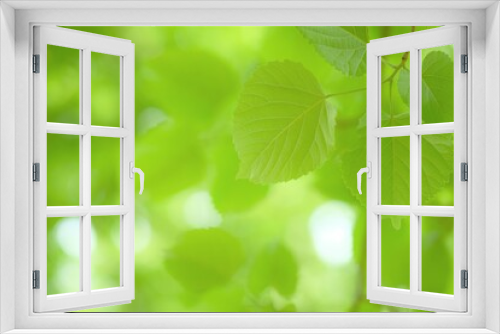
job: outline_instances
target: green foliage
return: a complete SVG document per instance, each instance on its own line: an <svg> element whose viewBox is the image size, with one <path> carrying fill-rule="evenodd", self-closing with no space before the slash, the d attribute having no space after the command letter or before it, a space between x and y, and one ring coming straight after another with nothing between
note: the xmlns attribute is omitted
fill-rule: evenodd
<svg viewBox="0 0 500 334"><path fill-rule="evenodd" d="M433 198L445 189L453 194L453 173L454 149L453 151L454 138L453 134L441 134L439 135L427 135L421 137L422 149L422 205L448 205L453 206L453 196L451 196L451 201L444 199L445 203L440 203Z"/></svg>
<svg viewBox="0 0 500 334"><path fill-rule="evenodd" d="M406 68L402 68L400 71L398 79L398 88L400 96L404 103L408 106L409 106L410 102L410 71Z"/></svg>
<svg viewBox="0 0 500 334"><path fill-rule="evenodd" d="M334 111L326 101L327 96L322 92L318 82L311 73L300 64L287 61L283 62L272 62L258 68L243 88L238 106L234 118L234 143L242 164L238 176L247 178L257 183L271 183L290 180L304 175L322 165L327 159L333 145Z"/></svg>
<svg viewBox="0 0 500 334"><path fill-rule="evenodd" d="M453 218L447 217L424 217L421 222L422 236L422 291L441 293L454 294L453 284L448 281L439 278L449 276L449 272L453 272L454 265L453 260L453 231L454 227ZM435 266L433 261L439 261L441 266Z"/></svg>
<svg viewBox="0 0 500 334"><path fill-rule="evenodd" d="M79 96L80 90L79 86L80 80L79 75L80 59L78 50L56 46L48 45L47 50L47 121L50 122L79 124ZM59 93L64 90L64 94Z"/></svg>
<svg viewBox="0 0 500 334"><path fill-rule="evenodd" d="M210 189L214 204L218 211L222 213L243 212L251 208L260 201L268 194L269 186L258 185L247 180L237 178L239 162L238 158L230 137L228 138L224 137L220 144L216 146L211 156L215 159L215 175L212 183Z"/></svg>
<svg viewBox="0 0 500 334"><path fill-rule="evenodd" d="M120 57L96 52L92 52L91 55L91 108L91 125L120 127Z"/></svg>
<svg viewBox="0 0 500 334"><path fill-rule="evenodd" d="M282 243L276 242L265 246L263 250L259 253L251 269L249 277L249 286L251 291L256 294L260 294L267 288L273 288L284 297L289 297L295 292L298 279L298 266L294 256L288 248Z"/></svg>
<svg viewBox="0 0 500 334"><path fill-rule="evenodd" d="M409 137L394 137L392 138L382 138L381 143L381 179L382 205L410 205L410 142Z"/></svg>
<svg viewBox="0 0 500 334"><path fill-rule="evenodd" d="M190 127L164 122L150 131L146 137L138 139L136 145L136 154L138 161L148 161L147 165L142 168L149 180L154 180L154 186L148 189L148 195L154 199L160 201L173 194L197 184L204 179L206 171L206 159L203 150L203 146L196 134ZM182 140L182 145L179 145L179 140ZM135 164L140 167L140 162Z"/></svg>
<svg viewBox="0 0 500 334"><path fill-rule="evenodd" d="M79 140L78 136L63 135L57 134L47 134L47 206L79 205L79 193L78 189L79 181ZM60 154L64 154L64 160L61 160Z"/></svg>
<svg viewBox="0 0 500 334"><path fill-rule="evenodd" d="M453 63L449 56L443 51L431 51L424 57L422 65L422 117L423 123L453 122L453 86ZM404 68L400 73L398 83L398 87L400 95L404 102L409 106L409 88L410 82L409 78L410 74L408 69Z"/></svg>
<svg viewBox="0 0 500 334"><path fill-rule="evenodd" d="M432 51L425 56L422 66L422 118L425 123L429 123L448 122L453 121L453 101L454 103L453 94L454 87L453 78L453 62L447 54L441 51Z"/></svg>
<svg viewBox="0 0 500 334"><path fill-rule="evenodd" d="M304 35L316 48L321 55L332 65L344 74L350 76L360 76L366 74L366 43L369 43L367 28L365 27L348 26L344 27L335 27L310 26L306 27L297 27Z"/></svg>
<svg viewBox="0 0 500 334"><path fill-rule="evenodd" d="M399 216L382 216L381 223L381 285L388 287L406 289L410 289L410 221L409 217Z"/></svg>
<svg viewBox="0 0 500 334"><path fill-rule="evenodd" d="M180 239L178 243L170 250L166 260L167 271L187 289L193 292L200 293L204 292L214 287L226 284L241 266L244 261L244 256L240 241L230 234L220 229L209 229L205 230L194 230L186 232Z"/></svg>
<svg viewBox="0 0 500 334"><path fill-rule="evenodd" d="M146 186L143 196L136 195L135 296L133 303L90 310L96 312L407 312L411 310L372 304L366 298L366 220L365 193L358 195L356 188L356 172L366 164L366 105L365 78L361 69L364 60L345 50L333 50L340 65L333 65L318 52L319 48L295 27L80 27L81 30L133 40L136 47L136 165L146 173ZM327 158L305 176L292 181L259 185L250 180L236 178L240 163L233 138L237 115L233 114L254 72L267 67L267 62L285 67L290 80L300 88L313 82L317 96L333 95L320 103L328 111L336 110L335 125L328 113L330 144ZM78 51L54 47L49 55L49 72L48 121L78 123ZM352 240L352 256L344 265L331 265L318 254L318 237L311 227L311 219L321 207L337 200L357 214L351 222L354 230L344 231ZM47 194L51 205L76 205L78 201L78 136L74 138L50 138L48 178L54 181ZM447 268L453 263L452 228L438 219L423 231L423 275L439 274L436 285L423 285L434 291L451 291L454 277ZM74 254L63 247L70 236L61 228L64 219L50 218L47 225L49 238L47 248L53 260L48 275L48 284L52 292L69 292L78 290L78 248ZM95 144L92 162L94 170L105 172L102 177L93 172L94 181L106 196L101 198L103 204L119 192L111 168L119 158L109 146ZM394 75L392 95L383 95L383 104L397 106L386 117L392 126L403 122L408 110L398 86L405 74L404 68ZM433 187L423 184L422 192L429 205L442 205L453 193L449 186L452 176L436 173L431 185L444 185ZM429 144L424 137L422 155L430 154L429 173L449 162L445 138ZM394 232L385 236L385 245L396 255L409 246L409 240L398 236L405 222L391 219L388 225ZM349 29L374 39L411 32L411 27L355 27ZM99 254L116 254L116 228L103 231L94 227L92 232L97 238ZM109 287L108 278L116 282L116 261L107 268L103 259L91 273ZM384 269L396 278L408 275L401 269L404 262L384 263ZM384 78L392 74L401 57L394 56L384 67ZM303 93L284 93L283 89L278 96L285 103L303 98ZM218 218L210 222L212 229L198 229L204 224L192 220L215 214ZM333 27L344 42L359 46L360 41L348 42L350 33L343 28ZM114 110L98 109L103 120L115 118ZM105 79L92 82L96 91L105 90ZM435 50L422 51L423 62ZM274 108L269 108L266 117L277 117ZM452 49L436 48L449 56ZM276 76L273 80L279 81L286 78ZM338 218L328 220L333 225Z"/></svg>
<svg viewBox="0 0 500 334"><path fill-rule="evenodd" d="M195 50L172 50L159 57L154 57L148 64L148 74L145 78L145 85L141 90L146 96L150 95L146 91L156 91L159 84L162 89L157 93L161 94L162 99L148 97L154 100L156 105L165 111L179 122L185 123L192 127L206 128L212 123L230 95L236 93L239 83L233 70L228 64L218 57L206 51L194 49Z"/></svg>

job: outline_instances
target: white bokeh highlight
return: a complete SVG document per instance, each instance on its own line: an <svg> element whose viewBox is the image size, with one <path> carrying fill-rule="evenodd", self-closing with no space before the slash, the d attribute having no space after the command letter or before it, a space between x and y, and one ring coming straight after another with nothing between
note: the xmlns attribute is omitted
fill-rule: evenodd
<svg viewBox="0 0 500 334"><path fill-rule="evenodd" d="M192 226L198 228L207 228L219 226L222 221L222 217L216 209L214 205L211 197L208 191L201 190L203 191L197 191L192 194L186 199L184 207L184 217L187 223Z"/></svg>
<svg viewBox="0 0 500 334"><path fill-rule="evenodd" d="M353 257L353 234L356 218L356 212L351 206L344 202L338 201L329 201L316 209L310 217L309 225L310 233L312 237L315 250L320 259L324 262L333 266L340 266L349 263Z"/></svg>

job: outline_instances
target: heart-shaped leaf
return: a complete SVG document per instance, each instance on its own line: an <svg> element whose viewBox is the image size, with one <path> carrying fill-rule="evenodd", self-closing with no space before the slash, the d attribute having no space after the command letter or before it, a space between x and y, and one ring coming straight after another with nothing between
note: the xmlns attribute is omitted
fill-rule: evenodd
<svg viewBox="0 0 500 334"><path fill-rule="evenodd" d="M251 291L256 294L259 294L267 288L272 287L276 289L282 296L289 297L295 292L298 278L298 268L296 260L294 256L288 248L282 242L278 242L266 246L258 255L250 271L249 280L249 286Z"/></svg>
<svg viewBox="0 0 500 334"><path fill-rule="evenodd" d="M233 139L240 161L238 177L245 178L257 183L272 183L296 179L319 167L326 161L333 146L334 120L335 113L326 101L327 97L322 91L314 75L300 64L288 61L268 63L258 68L253 75L244 86L234 118Z"/></svg>
<svg viewBox="0 0 500 334"><path fill-rule="evenodd" d="M367 32L367 27L345 26L347 27L331 26L327 27L317 26L297 27L304 35L316 48L319 53L332 65L344 74L350 76L360 76L366 74L366 44L369 42Z"/></svg>
<svg viewBox="0 0 500 334"><path fill-rule="evenodd" d="M182 236L177 244L172 248L166 261L166 267L169 273L187 289L193 292L204 292L214 287L226 284L241 266L244 261L244 256L240 241L230 234L220 229L213 228L188 231Z"/></svg>
<svg viewBox="0 0 500 334"><path fill-rule="evenodd" d="M422 90L422 119L424 123L430 123L449 122L453 120L454 107L453 100L454 89L453 80L453 62L447 54L441 51L432 51L427 54L424 59L422 65L422 76L421 80ZM403 101L409 106L410 76L410 71L404 68L400 70L398 81L398 90Z"/></svg>

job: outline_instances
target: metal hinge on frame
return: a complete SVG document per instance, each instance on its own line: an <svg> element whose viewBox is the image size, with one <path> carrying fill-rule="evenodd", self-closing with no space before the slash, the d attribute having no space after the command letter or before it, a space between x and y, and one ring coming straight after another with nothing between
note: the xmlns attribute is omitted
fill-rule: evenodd
<svg viewBox="0 0 500 334"><path fill-rule="evenodd" d="M461 57L461 73L468 73L468 55L464 54L462 54Z"/></svg>
<svg viewBox="0 0 500 334"><path fill-rule="evenodd" d="M461 163L461 181L468 181L468 164L466 163Z"/></svg>
<svg viewBox="0 0 500 334"><path fill-rule="evenodd" d="M39 182L40 180L40 165L39 163L35 163L34 162L33 167L32 174L33 172L32 179L35 182Z"/></svg>
<svg viewBox="0 0 500 334"><path fill-rule="evenodd" d="M466 270L461 270L461 288L463 289L467 289L468 287L468 271Z"/></svg>
<svg viewBox="0 0 500 334"><path fill-rule="evenodd" d="M40 289L40 271L38 270L34 270L32 274L32 288L35 289Z"/></svg>
<svg viewBox="0 0 500 334"><path fill-rule="evenodd" d="M38 54L34 54L33 57L33 73L40 73L40 55Z"/></svg>

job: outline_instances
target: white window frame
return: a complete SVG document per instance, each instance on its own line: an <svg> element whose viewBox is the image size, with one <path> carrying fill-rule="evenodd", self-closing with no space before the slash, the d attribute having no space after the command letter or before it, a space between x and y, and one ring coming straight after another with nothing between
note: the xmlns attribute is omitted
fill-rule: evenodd
<svg viewBox="0 0 500 334"><path fill-rule="evenodd" d="M466 127L467 103L467 73L462 73L461 56L467 54L466 26L449 26L374 40L367 45L367 161L371 176L367 181L367 298L374 303L403 306L410 305L416 309L464 312L467 308L467 290L461 287L462 270L467 270L466 252L467 238L467 182L461 180L461 163L467 163ZM453 45L453 62L454 114L453 122L445 123L422 124L421 97L422 59L421 50L446 45ZM453 295L422 291L422 239L421 234L422 218L431 216L453 217ZM453 156L454 206L440 206L422 205L422 150L422 135L453 134ZM410 88L410 102L409 125L382 127L381 92L382 77L381 70L381 57L405 52L409 52ZM383 216L405 216L409 217L409 253L410 257L409 276L409 290L382 286L381 251L383 241L381 225ZM382 173L382 156L381 147L383 138L394 138L405 135L409 141L409 205L392 205L381 203Z"/></svg>
<svg viewBox="0 0 500 334"><path fill-rule="evenodd" d="M229 333L239 332L282 333L339 333L346 329L351 333L456 333L485 333L500 332L500 227L500 175L498 167L500 163L500 93L500 13L497 1L439 1L425 2L349 1L325 2L319 1L219 2L215 1L199 2L99 1L57 2L43 1L5 1L0 4L0 161L0 291L0 331L18 333L58 332L70 333L83 328L88 333L101 333L108 329L128 329L126 333L162 332L208 332ZM132 314L34 314L31 284L32 256L32 183L30 179L32 159L32 88L31 63L32 27L36 24L73 25L348 25L429 25L460 24L468 26L470 46L468 52L470 59L468 140L470 159L468 202L469 227L468 262L469 273L468 312L460 313L320 314Z"/></svg>
<svg viewBox="0 0 500 334"><path fill-rule="evenodd" d="M134 235L135 205L134 182L133 176L135 140L134 61L134 44L127 40L56 27L36 26L34 30L34 54L39 55L39 73L33 74L34 92L34 148L34 162L39 164L39 181L33 184L34 216L34 251L33 266L39 273L38 289L34 289L34 312L42 312L78 310L127 303L134 299ZM54 45L78 50L80 66L79 70L80 96L79 110L80 120L79 124L68 124L47 122L47 45ZM48 295L47 286L47 226L46 222L48 217L79 217L79 242L80 254L79 279L80 290L76 292ZM57 134L79 136L79 206L47 206L47 134ZM92 216L118 216L120 227L120 286L104 289L92 290L91 279L91 234ZM119 75L120 88L119 113L120 127L94 126L91 120L91 66L92 51L119 57L120 66ZM120 141L120 161L115 161L120 167L119 185L120 199L119 205L92 205L91 200L91 138L105 137L114 138Z"/></svg>

